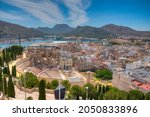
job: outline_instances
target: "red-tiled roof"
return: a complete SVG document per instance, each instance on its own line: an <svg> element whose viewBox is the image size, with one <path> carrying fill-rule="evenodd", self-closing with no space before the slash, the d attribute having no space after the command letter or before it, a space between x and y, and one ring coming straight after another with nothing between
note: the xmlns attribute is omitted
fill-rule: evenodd
<svg viewBox="0 0 150 117"><path fill-rule="evenodd" d="M143 84L138 81L134 80L132 80L132 83L140 87L141 88L143 88L145 90L150 90L150 84Z"/></svg>
<svg viewBox="0 0 150 117"><path fill-rule="evenodd" d="M139 86L145 90L150 90L150 84L141 84L143 85Z"/></svg>
<svg viewBox="0 0 150 117"><path fill-rule="evenodd" d="M135 80L133 81L132 82L132 83L138 86L142 85L143 84Z"/></svg>

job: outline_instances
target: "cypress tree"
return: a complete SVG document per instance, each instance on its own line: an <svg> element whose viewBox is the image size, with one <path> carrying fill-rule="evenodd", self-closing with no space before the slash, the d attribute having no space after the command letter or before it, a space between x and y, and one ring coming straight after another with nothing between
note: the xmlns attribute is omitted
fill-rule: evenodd
<svg viewBox="0 0 150 117"><path fill-rule="evenodd" d="M102 91L102 85L100 84L98 84L98 93L100 94Z"/></svg>
<svg viewBox="0 0 150 117"><path fill-rule="evenodd" d="M46 82L45 84L45 80L41 80L39 86L39 100L46 100L45 88Z"/></svg>
<svg viewBox="0 0 150 117"><path fill-rule="evenodd" d="M10 57L11 55L11 60L14 60L14 55L12 51L11 50Z"/></svg>
<svg viewBox="0 0 150 117"><path fill-rule="evenodd" d="M106 85L106 93L110 88L110 86Z"/></svg>
<svg viewBox="0 0 150 117"><path fill-rule="evenodd" d="M13 74L14 70L14 66L12 66L12 68L11 72L12 70L11 75L14 76L14 72Z"/></svg>
<svg viewBox="0 0 150 117"><path fill-rule="evenodd" d="M3 60L1 56L0 57L0 66L3 66Z"/></svg>
<svg viewBox="0 0 150 117"><path fill-rule="evenodd" d="M2 70L0 70L0 92L3 91L3 87L2 76Z"/></svg>
<svg viewBox="0 0 150 117"><path fill-rule="evenodd" d="M106 91L106 86L104 84L102 87L102 92L105 93Z"/></svg>
<svg viewBox="0 0 150 117"><path fill-rule="evenodd" d="M16 77L16 66L12 66L12 76Z"/></svg>
<svg viewBox="0 0 150 117"><path fill-rule="evenodd" d="M8 84L8 97L11 97L15 98L15 90L14 85L12 81L12 76L10 74Z"/></svg>
<svg viewBox="0 0 150 117"><path fill-rule="evenodd" d="M10 57L9 52L6 52L6 57L5 60L7 64L10 60Z"/></svg>
<svg viewBox="0 0 150 117"><path fill-rule="evenodd" d="M16 66L14 66L14 77L16 77Z"/></svg>
<svg viewBox="0 0 150 117"><path fill-rule="evenodd" d="M10 71L8 63L6 68L7 72L7 75L10 75Z"/></svg>
<svg viewBox="0 0 150 117"><path fill-rule="evenodd" d="M4 61L6 57L6 52L4 48L2 52L3 58Z"/></svg>
<svg viewBox="0 0 150 117"><path fill-rule="evenodd" d="M8 88L6 78L5 76L3 80L4 80L4 94L7 95Z"/></svg>
<svg viewBox="0 0 150 117"><path fill-rule="evenodd" d="M17 56L15 52L14 54L14 60L16 60L16 56Z"/></svg>
<svg viewBox="0 0 150 117"><path fill-rule="evenodd" d="M7 69L8 68L4 67L3 72L3 74L7 74Z"/></svg>

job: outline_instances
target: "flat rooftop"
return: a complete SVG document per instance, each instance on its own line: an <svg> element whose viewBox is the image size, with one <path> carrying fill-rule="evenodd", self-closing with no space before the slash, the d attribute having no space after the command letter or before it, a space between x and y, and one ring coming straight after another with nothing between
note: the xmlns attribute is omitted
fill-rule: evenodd
<svg viewBox="0 0 150 117"><path fill-rule="evenodd" d="M150 70L148 69L143 68L139 68L137 69L127 70L126 69L125 74L135 79L142 81L146 81L150 83Z"/></svg>

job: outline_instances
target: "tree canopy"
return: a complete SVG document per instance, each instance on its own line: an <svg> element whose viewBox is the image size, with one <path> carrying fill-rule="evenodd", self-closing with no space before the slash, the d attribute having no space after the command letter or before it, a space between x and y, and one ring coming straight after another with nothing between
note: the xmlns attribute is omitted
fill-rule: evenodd
<svg viewBox="0 0 150 117"><path fill-rule="evenodd" d="M70 82L68 80L64 80L60 83L67 89L65 90L69 90L71 86Z"/></svg>
<svg viewBox="0 0 150 117"><path fill-rule="evenodd" d="M116 89L117 88L111 88L111 90L109 90L109 91L105 93L103 98L106 100L127 100L128 98L128 93L124 91Z"/></svg>
<svg viewBox="0 0 150 117"><path fill-rule="evenodd" d="M150 92L149 92L145 94L145 100L150 100Z"/></svg>
<svg viewBox="0 0 150 117"><path fill-rule="evenodd" d="M143 92L142 92L138 90L133 90L129 91L129 99L132 100L143 100L144 99L144 95Z"/></svg>
<svg viewBox="0 0 150 117"><path fill-rule="evenodd" d="M34 87L38 86L39 81L38 80L36 76L32 73L27 72L24 77L22 75L21 82L22 80L22 85L25 86L26 84L26 87L30 89ZM24 83L25 83L25 84L24 85Z"/></svg>
<svg viewBox="0 0 150 117"><path fill-rule="evenodd" d="M78 100L79 100L79 97L82 96L82 88L80 86L76 85L75 85L71 87L70 92L71 95Z"/></svg>
<svg viewBox="0 0 150 117"><path fill-rule="evenodd" d="M59 85L58 80L53 80L51 83L51 89L56 89L58 85Z"/></svg>
<svg viewBox="0 0 150 117"><path fill-rule="evenodd" d="M99 79L106 80L111 80L112 78L112 72L108 69L100 69L102 70L97 70L95 73L95 77Z"/></svg>

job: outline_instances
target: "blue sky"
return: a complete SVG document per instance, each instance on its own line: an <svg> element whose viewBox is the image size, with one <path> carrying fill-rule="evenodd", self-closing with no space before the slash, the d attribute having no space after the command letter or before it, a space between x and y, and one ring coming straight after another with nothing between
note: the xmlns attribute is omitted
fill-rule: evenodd
<svg viewBox="0 0 150 117"><path fill-rule="evenodd" d="M0 20L2 20L22 25L28 27L51 27L55 25L56 24L60 24L65 23L70 25L71 26L75 27L79 25L89 25L98 27L102 26L106 24L115 24L119 25L128 26L137 30L149 30L150 32L150 0L0 0Z"/></svg>

